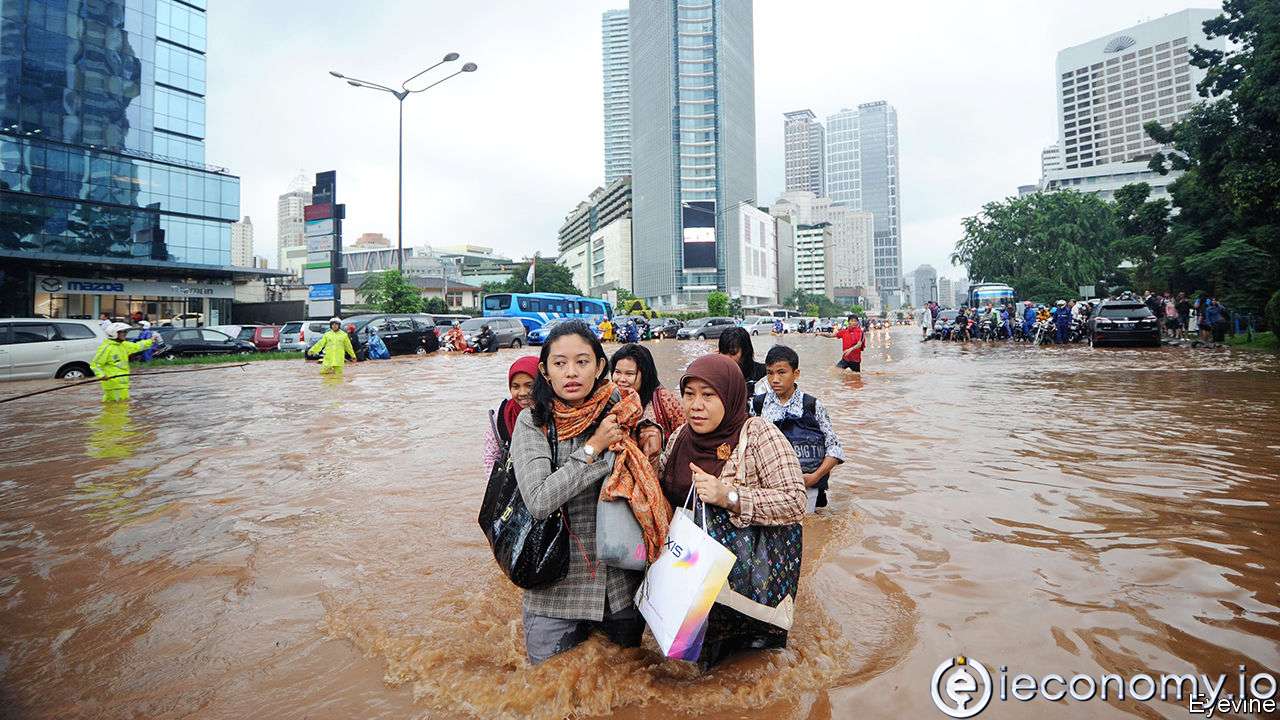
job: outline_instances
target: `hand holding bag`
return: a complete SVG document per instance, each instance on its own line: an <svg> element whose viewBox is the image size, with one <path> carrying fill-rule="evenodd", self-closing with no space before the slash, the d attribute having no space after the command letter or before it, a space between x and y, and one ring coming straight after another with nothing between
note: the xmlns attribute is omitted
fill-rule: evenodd
<svg viewBox="0 0 1280 720"><path fill-rule="evenodd" d="M693 513L681 506L675 512L661 556L650 566L635 597L635 602L666 657L694 661L700 656L709 613L734 563L734 555L695 523ZM702 522L706 523L706 508L704 504Z"/></svg>

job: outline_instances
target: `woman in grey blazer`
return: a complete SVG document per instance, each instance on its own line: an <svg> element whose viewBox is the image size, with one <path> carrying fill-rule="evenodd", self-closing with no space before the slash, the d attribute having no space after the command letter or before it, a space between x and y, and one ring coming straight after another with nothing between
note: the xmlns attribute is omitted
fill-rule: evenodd
<svg viewBox="0 0 1280 720"><path fill-rule="evenodd" d="M568 575L552 585L524 591L523 616L527 657L534 665L581 643L592 629L601 630L614 644L638 648L645 623L632 603L643 573L600 565L596 552L596 508L603 481L611 475L616 457L608 448L623 439L625 432L613 415L602 415L609 399L618 393L608 379L608 359L598 339L585 322L558 323L543 345L534 390L534 405L520 414L512 437L511 458L522 497L532 516L541 520L564 507L572 534ZM552 450L546 431L553 423L557 431L556 466L552 464Z"/></svg>

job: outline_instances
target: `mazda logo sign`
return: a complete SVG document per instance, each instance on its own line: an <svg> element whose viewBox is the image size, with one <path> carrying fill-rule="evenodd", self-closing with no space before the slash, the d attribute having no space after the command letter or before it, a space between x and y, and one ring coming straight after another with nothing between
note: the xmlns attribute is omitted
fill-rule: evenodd
<svg viewBox="0 0 1280 720"><path fill-rule="evenodd" d="M52 277L46 277L41 279L40 286L43 291L50 293L55 293L61 291L63 288L63 284L60 279Z"/></svg>

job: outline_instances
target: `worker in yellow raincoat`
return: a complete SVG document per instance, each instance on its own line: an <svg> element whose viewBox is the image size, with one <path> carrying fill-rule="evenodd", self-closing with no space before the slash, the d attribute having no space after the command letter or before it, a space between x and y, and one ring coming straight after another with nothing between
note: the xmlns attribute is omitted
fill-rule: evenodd
<svg viewBox="0 0 1280 720"><path fill-rule="evenodd" d="M125 401L129 400L130 370L129 359L131 355L141 352L151 347L155 342L153 337L136 342L125 341L125 337L130 328L128 324L116 322L107 326L106 331L108 336L99 347L89 365L95 376L109 378L101 381L104 402Z"/></svg>
<svg viewBox="0 0 1280 720"><path fill-rule="evenodd" d="M602 317L598 327L602 335L601 339L604 341L614 341L614 324L606 317Z"/></svg>
<svg viewBox="0 0 1280 720"><path fill-rule="evenodd" d="M322 367L322 373L341 374L347 355L355 361L356 355L347 333L341 330L341 320L335 317L330 320L328 332L324 333L316 344L305 352L311 356L323 354Z"/></svg>

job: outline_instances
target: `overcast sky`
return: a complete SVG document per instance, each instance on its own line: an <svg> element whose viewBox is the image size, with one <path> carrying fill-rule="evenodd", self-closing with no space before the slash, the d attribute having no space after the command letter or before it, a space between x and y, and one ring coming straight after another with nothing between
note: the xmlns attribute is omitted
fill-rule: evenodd
<svg viewBox="0 0 1280 720"><path fill-rule="evenodd" d="M469 243L487 246L514 257L555 254L556 233L566 214L602 181L601 14L624 0L363 0L215 0L209 3L208 161L241 176L241 212L254 218L256 253L276 262L276 200L300 171L338 170L338 198L348 206L344 234L349 244L362 232L382 232L394 241L396 226L396 100L388 94L354 88L328 75L329 69L394 87L450 50L479 65L479 72L459 76L405 102L405 237L407 245ZM898 109L904 273L926 262L952 278L964 273L947 262L963 217L1039 178L1040 149L1056 139L1054 62L1058 50L1188 7L1185 0L1076 0L1071 3L1003 1L872 2L845 0L755 0L755 43L758 191L760 204L770 204L783 189L782 112L808 107L820 117L860 103L884 99Z"/></svg>

